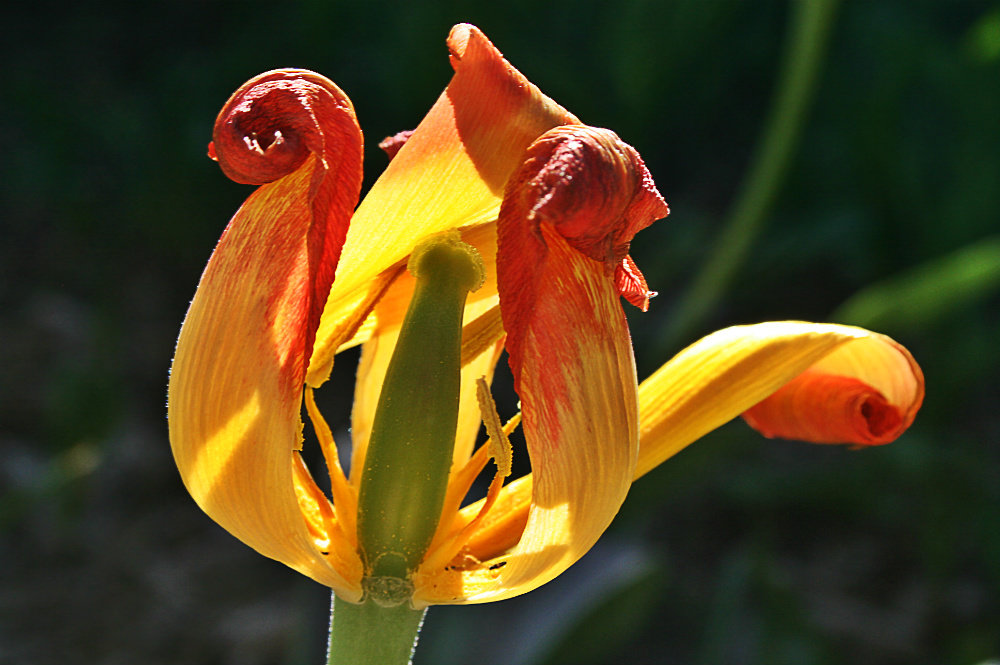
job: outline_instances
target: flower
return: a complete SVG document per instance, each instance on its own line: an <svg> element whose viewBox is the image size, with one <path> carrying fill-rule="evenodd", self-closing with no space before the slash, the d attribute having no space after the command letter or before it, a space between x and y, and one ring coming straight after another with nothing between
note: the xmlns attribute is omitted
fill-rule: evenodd
<svg viewBox="0 0 1000 665"><path fill-rule="evenodd" d="M583 125L514 70L477 28L459 24L447 39L455 76L417 129L386 142L392 161L360 205L362 138L350 101L331 81L304 70L279 70L259 75L237 90L217 118L210 154L234 181L260 185L234 216L209 261L181 331L171 374L168 403L171 444L183 481L200 507L242 542L329 587L350 603L363 599L366 571L358 540L358 489L379 394L414 284L404 265L419 243L442 232L456 232L482 256L486 281L465 303L458 422L447 489L433 540L412 576L411 605L494 601L524 593L557 576L589 550L613 519L633 481L700 436L740 414L763 434L868 446L892 441L910 425L923 398L923 377L906 349L880 334L844 326L783 322L728 328L694 343L638 386L620 295L645 310L651 293L627 251L633 235L669 211L637 153L610 131ZM313 400L313 391L328 378L337 351L363 343L353 410L350 477L341 468L332 436ZM505 348L524 415L501 424L487 386ZM333 501L317 486L301 457L303 400L326 459ZM533 473L504 485L510 466L508 433L521 422ZM486 498L462 508L467 490L492 458L497 470ZM484 421L490 441L474 451L475 437Z"/></svg>

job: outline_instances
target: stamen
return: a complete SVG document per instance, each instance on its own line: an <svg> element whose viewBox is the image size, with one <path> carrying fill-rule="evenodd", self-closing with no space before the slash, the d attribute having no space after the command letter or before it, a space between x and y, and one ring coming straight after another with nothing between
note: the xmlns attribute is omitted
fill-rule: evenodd
<svg viewBox="0 0 1000 665"><path fill-rule="evenodd" d="M463 367L485 351L504 335L503 325L499 305L496 305L462 327L462 337L461 362Z"/></svg>
<svg viewBox="0 0 1000 665"><path fill-rule="evenodd" d="M474 533L476 528L494 505L503 486L504 478L511 473L512 448L508 437L521 422L521 414L517 413L501 427L495 405L484 378L477 379L477 392L485 426L490 437L474 454L463 468L457 473L453 482L449 487L444 516L452 516L447 530L439 529L421 568L432 570L444 567L457 557ZM489 459L493 459L498 468L490 485L484 502L476 516L463 525L458 507ZM484 407L483 387L487 403Z"/></svg>
<svg viewBox="0 0 1000 665"><path fill-rule="evenodd" d="M337 447L330 428L315 403L314 390L306 385L304 393L306 408L318 440L326 465L331 484L331 493L333 497L333 507L339 525L353 547L357 547L356 527L355 520L357 509L357 498L355 490L349 483L340 463Z"/></svg>
<svg viewBox="0 0 1000 665"><path fill-rule="evenodd" d="M512 447L509 439L502 429L498 412L485 377L481 377L476 380L477 386L477 398L484 425L488 435L489 454L494 460L498 469L498 475L505 478L510 475L512 464Z"/></svg>
<svg viewBox="0 0 1000 665"><path fill-rule="evenodd" d="M331 563L336 568L348 577L355 573L347 571L355 571L360 580L361 563L356 550L356 545L350 542L348 537L354 535L354 530L347 531L324 492L317 485L300 453L294 450L292 458L293 484L298 503L310 534L314 539L314 545Z"/></svg>
<svg viewBox="0 0 1000 665"><path fill-rule="evenodd" d="M329 501L325 495L315 482L299 451L293 451L292 461L293 481L300 507L310 532L316 540L317 547L325 551L329 551L330 543L336 539L338 528L337 521ZM325 533L317 532L320 526Z"/></svg>

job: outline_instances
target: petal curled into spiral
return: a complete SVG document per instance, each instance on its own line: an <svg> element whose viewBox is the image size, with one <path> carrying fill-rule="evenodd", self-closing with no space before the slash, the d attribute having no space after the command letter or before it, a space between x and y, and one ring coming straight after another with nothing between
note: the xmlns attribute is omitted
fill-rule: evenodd
<svg viewBox="0 0 1000 665"><path fill-rule="evenodd" d="M361 184L362 137L349 99L331 82L312 72L281 70L264 74L245 84L230 100L219 117L211 150L228 176L242 182L261 183L230 221L208 263L180 333L170 378L168 412L172 450L186 487L205 512L235 536L258 551L337 589L346 597L356 597L357 582L344 576L357 569L351 553L328 551L331 525L317 522L323 510L304 511L299 503L308 499L303 473L294 476L296 453L302 441L301 407L306 365ZM347 560L332 561L343 553Z"/></svg>
<svg viewBox="0 0 1000 665"><path fill-rule="evenodd" d="M639 390L641 422L639 460L635 477L642 475L707 433L743 413L749 423L767 435L824 443L832 442L865 445L887 442L902 433L912 422L924 398L923 373L907 350L886 336L851 326L785 321L726 328L701 339L679 353L642 383Z"/></svg>
<svg viewBox="0 0 1000 665"><path fill-rule="evenodd" d="M853 444L859 446L883 445L894 441L911 425L922 402L924 393L922 372L907 349L882 336L876 336L881 343L853 344L839 348L761 402L742 414L747 423L767 437L803 440L814 443Z"/></svg>

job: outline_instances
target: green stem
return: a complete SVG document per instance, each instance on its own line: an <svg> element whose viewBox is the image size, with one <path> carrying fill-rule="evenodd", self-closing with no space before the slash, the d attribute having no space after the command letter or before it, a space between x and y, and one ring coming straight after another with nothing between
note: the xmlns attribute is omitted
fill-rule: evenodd
<svg viewBox="0 0 1000 665"><path fill-rule="evenodd" d="M425 610L414 610L406 603L391 607L383 607L369 599L360 604L352 604L339 599L334 594L331 605L330 642L328 652L328 665L399 665L410 663Z"/></svg>
<svg viewBox="0 0 1000 665"><path fill-rule="evenodd" d="M740 270L753 244L764 228L767 216L781 187L801 132L807 109L812 98L833 20L837 0L804 0L793 3L792 27L783 57L782 72L772 106L747 176L708 258L690 288L678 303L665 334L660 336L664 347L661 351L672 353L702 326L705 319L717 306L729 285Z"/></svg>

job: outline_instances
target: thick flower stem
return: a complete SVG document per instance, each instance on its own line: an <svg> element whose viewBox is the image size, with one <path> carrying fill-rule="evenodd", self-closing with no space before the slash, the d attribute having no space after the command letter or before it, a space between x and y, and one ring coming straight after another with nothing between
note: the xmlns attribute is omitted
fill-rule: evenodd
<svg viewBox="0 0 1000 665"><path fill-rule="evenodd" d="M328 655L328 665L403 665L410 662L425 610L413 610L407 602L394 607L383 607L369 599L360 604L353 604L338 599L333 595L331 611L330 641Z"/></svg>

